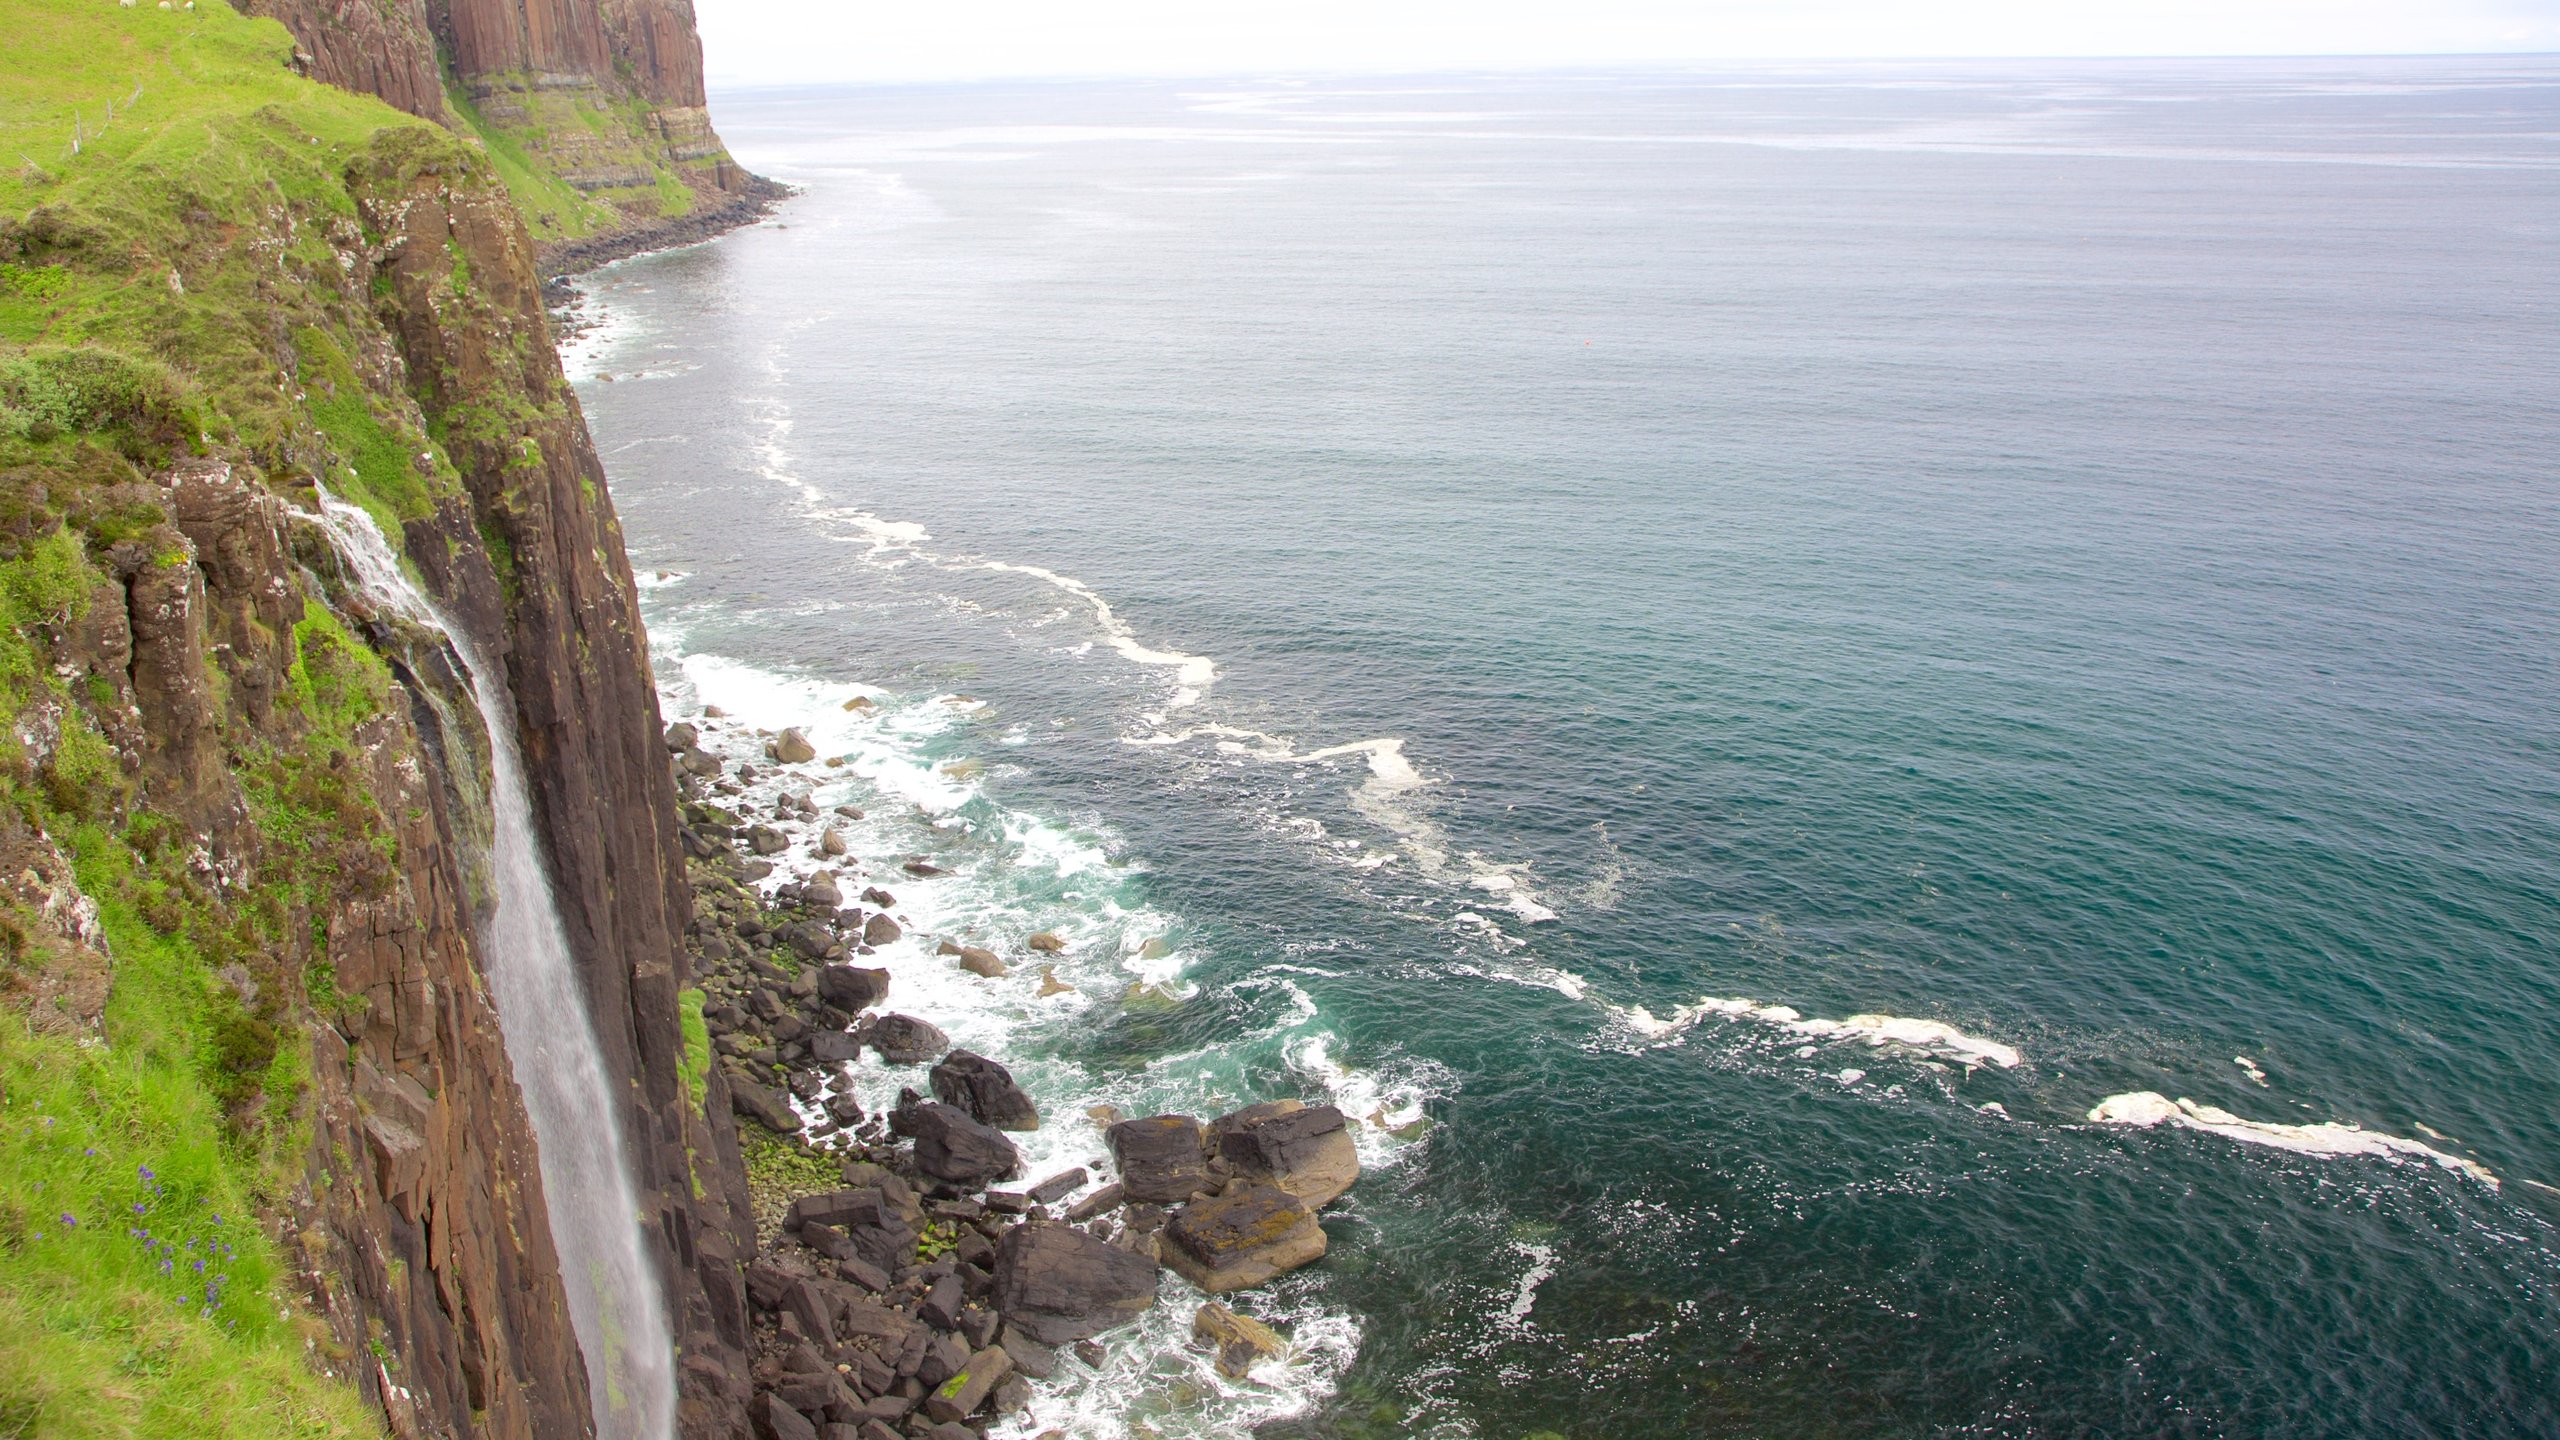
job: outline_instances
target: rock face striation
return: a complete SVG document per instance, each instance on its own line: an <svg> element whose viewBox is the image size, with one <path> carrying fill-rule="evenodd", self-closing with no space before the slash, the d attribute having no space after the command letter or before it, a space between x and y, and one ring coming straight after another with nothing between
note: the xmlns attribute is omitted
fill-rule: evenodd
<svg viewBox="0 0 2560 1440"><path fill-rule="evenodd" d="M689 0L249 0L249 10L282 21L296 38L299 61L313 77L526 154L550 193L524 206L539 246L536 262L547 276L566 273L638 251L705 237L756 217L784 192L735 164L710 122L694 8Z"/></svg>

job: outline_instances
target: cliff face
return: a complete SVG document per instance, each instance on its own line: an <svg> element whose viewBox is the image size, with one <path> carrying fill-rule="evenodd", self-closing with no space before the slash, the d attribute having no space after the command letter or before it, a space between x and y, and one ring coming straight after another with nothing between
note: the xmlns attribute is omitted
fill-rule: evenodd
<svg viewBox="0 0 2560 1440"><path fill-rule="evenodd" d="M301 44L316 79L382 98L409 113L450 124L523 161L505 176L542 249L538 258L549 273L712 232L759 210L779 192L732 162L710 122L691 0L382 0L248 0L252 11L282 20Z"/></svg>
<svg viewBox="0 0 2560 1440"><path fill-rule="evenodd" d="M724 1088L700 1108L683 1088L678 999L686 980L681 941L693 907L675 831L675 798L630 570L601 468L550 341L530 248L512 207L488 185L456 185L399 167L359 188L364 212L385 237L383 314L426 411L447 418L443 435L469 501L408 522L408 548L432 587L505 663L520 717L520 744L561 907L609 1074L624 1083L633 1169L656 1218L661 1262L683 1356L687 1434L725 1434L746 1324L740 1267L753 1235L736 1169ZM453 254L467 257L475 286L460 294L450 284Z"/></svg>
<svg viewBox="0 0 2560 1440"><path fill-rule="evenodd" d="M409 114L449 123L440 59L431 33L425 0L251 0L243 9L281 20L295 36L310 75L352 91L375 95Z"/></svg>
<svg viewBox="0 0 2560 1440"><path fill-rule="evenodd" d="M292 44L263 22L63 0L0 0L0 31L29 38L24 73L61 77L59 100L0 138L45 158L0 182L0 718L0 1104L41 1106L45 1123L0 1129L0 1420L81 1404L146 1434L365 1433L341 1402L352 1392L394 1436L550 1438L589 1430L585 1372L563 1300L531 1134L486 986L487 740L439 637L371 611L308 514L317 480L376 514L445 608L510 674L525 765L682 1350L682 1433L743 1436L745 1307L738 1259L753 1242L723 1080L688 1078L678 1012L690 900L672 826L674 800L629 572L603 474L557 364L540 301L535 248L493 157L448 131L294 78ZM204 1292L154 1246L215 1210L258 1217ZM136 1385L118 1334L151 1333L155 1366L201 1361L201 1393ZM122 101L114 126L65 149L53 129L99 109L86 85Z"/></svg>

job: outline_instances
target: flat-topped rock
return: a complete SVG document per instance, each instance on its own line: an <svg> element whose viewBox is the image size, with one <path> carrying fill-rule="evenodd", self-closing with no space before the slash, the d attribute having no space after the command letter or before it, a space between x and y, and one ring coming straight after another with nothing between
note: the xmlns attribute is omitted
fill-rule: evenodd
<svg viewBox="0 0 2560 1440"><path fill-rule="evenodd" d="M1356 1146L1342 1111L1331 1105L1306 1106L1291 1099L1251 1106L1216 1121L1212 1129L1219 1155L1235 1175L1268 1182L1294 1195L1311 1208L1321 1208L1348 1190L1358 1178L1360 1168Z"/></svg>
<svg viewBox="0 0 2560 1440"><path fill-rule="evenodd" d="M1206 1293L1219 1294L1258 1285L1324 1256L1327 1239L1311 1208L1294 1195L1265 1181L1236 1181L1221 1194L1187 1204L1166 1227L1163 1260Z"/></svg>
<svg viewBox="0 0 2560 1440"><path fill-rule="evenodd" d="M1157 1271L1154 1262L1069 1225L1034 1221L1010 1229L996 1250L993 1296L1006 1325L1049 1347L1064 1346L1135 1319L1156 1303Z"/></svg>
<svg viewBox="0 0 2560 1440"><path fill-rule="evenodd" d="M1215 1188L1200 1123L1191 1116L1168 1114L1112 1123L1106 1136L1128 1200L1173 1205Z"/></svg>

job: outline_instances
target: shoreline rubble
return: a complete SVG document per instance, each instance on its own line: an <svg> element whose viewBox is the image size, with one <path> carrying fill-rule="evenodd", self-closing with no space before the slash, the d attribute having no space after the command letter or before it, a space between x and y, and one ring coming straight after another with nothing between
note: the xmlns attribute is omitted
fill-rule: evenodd
<svg viewBox="0 0 2560 1440"><path fill-rule="evenodd" d="M1158 1304L1167 1272L1204 1292L1187 1332L1230 1380L1290 1353L1286 1337L1217 1300L1322 1258L1327 1243L1316 1213L1355 1183L1360 1163L1344 1114L1332 1105L1276 1099L1219 1116L1044 1115L1001 1060L958 1047L934 1024L895 1011L896 976L863 960L904 935L894 894L874 883L847 904L856 875L875 872L926 880L942 872L918 856L857 856L795 781L816 756L796 730L769 739L759 760L724 761L701 746L711 718L669 726L664 741L680 798L680 837L697 901L688 941L712 1053L740 1119L761 1132L741 1150L784 1149L788 1184L759 1183L750 1160L759 1242L744 1274L753 1343L751 1419L761 1440L972 1440L1032 1404L1034 1383L1105 1359L1095 1338L1135 1321ZM1099 1127L1111 1164L1030 1177L1011 1138L1049 1123ZM939 956L983 977L1060 954L1065 942L1048 930L1024 938L1022 962L954 937L939 941ZM866 1053L917 1074L886 1113L866 1113L848 1067ZM778 778L789 777L769 820L741 813L749 784ZM817 863L807 876L759 888L798 847Z"/></svg>

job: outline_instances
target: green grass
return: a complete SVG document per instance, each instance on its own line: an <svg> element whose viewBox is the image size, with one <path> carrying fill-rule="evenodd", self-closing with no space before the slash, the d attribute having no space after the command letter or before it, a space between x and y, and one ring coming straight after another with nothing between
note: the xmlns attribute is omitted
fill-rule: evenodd
<svg viewBox="0 0 2560 1440"><path fill-rule="evenodd" d="M689 213L699 201L681 166L667 158L654 134L649 105L635 96L621 96L599 105L590 92L530 89L508 97L526 108L526 124L502 127L459 86L447 86L448 106L486 151L534 235L542 242L581 238L628 224L634 211L667 218ZM646 183L586 193L567 183L543 156L544 137L579 132L600 145L607 161L644 168L650 175Z"/></svg>
<svg viewBox="0 0 2560 1440"><path fill-rule="evenodd" d="M683 1041L681 1073L685 1092L697 1112L706 1104L707 1084L711 1062L711 1043L704 1012L705 994L700 988L689 988L680 993L680 1019Z"/></svg>
<svg viewBox="0 0 2560 1440"><path fill-rule="evenodd" d="M335 448L338 463L326 480L332 490L367 509L387 537L401 535L401 521L434 514L433 492L414 466L414 458L426 450L425 440L400 421L378 417L368 392L334 338L318 326L304 326L293 336L301 368L297 380L304 390L303 407Z"/></svg>
<svg viewBox="0 0 2560 1440"><path fill-rule="evenodd" d="M219 1019L240 1010L236 995L208 973L197 954L144 921L129 900L135 878L129 854L99 825L73 831L75 862L84 890L96 897L116 965L102 1043L31 1032L13 1017L0 1024L0 1353L0 1421L31 1437L230 1437L375 1435L380 1429L355 1391L314 1372L306 1359L308 1323L279 1310L273 1297L283 1267L254 1216L272 1181L275 1155L298 1148L296 1134L271 1135L272 1147L244 1146L228 1119L219 1069L232 1060ZM298 1048L269 1049L263 1083L286 1084L302 1063Z"/></svg>

